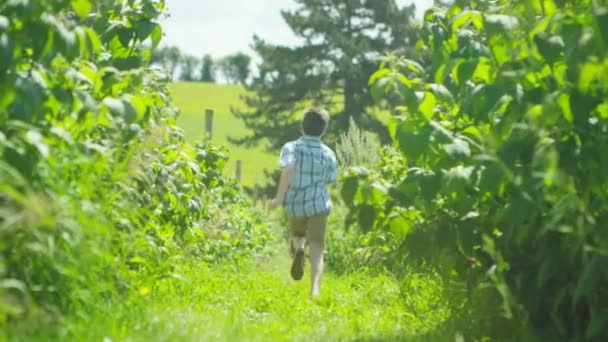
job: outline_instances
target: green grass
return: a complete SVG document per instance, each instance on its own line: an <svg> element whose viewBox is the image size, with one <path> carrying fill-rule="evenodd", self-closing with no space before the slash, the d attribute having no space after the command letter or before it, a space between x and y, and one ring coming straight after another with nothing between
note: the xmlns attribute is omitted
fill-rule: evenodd
<svg viewBox="0 0 608 342"><path fill-rule="evenodd" d="M214 110L214 123L212 140L217 144L228 147L230 158L227 172L234 175L236 160L243 160L242 179L242 184L248 186L265 183L263 170L278 167L278 150L275 154L267 152L263 146L252 148L243 148L229 143L228 136L242 136L247 133L247 129L242 121L232 115L230 108L244 106L238 97L244 93L243 87L236 85L220 85L208 83L188 82L172 83L169 88L174 104L182 111L176 124L184 130L187 141L193 142L204 137L205 112L207 108Z"/></svg>
<svg viewBox="0 0 608 342"><path fill-rule="evenodd" d="M422 339L448 319L450 312L446 305L433 305L424 301L429 296L420 295L417 315L407 310L411 306L402 295L402 291L413 291L414 287L407 287L388 274L375 274L355 273L337 276L329 273L324 276L322 295L313 301L307 298L309 279L306 275L300 283L289 279L289 262L286 252L272 256L238 264L213 265L195 264L176 272L186 278L171 278L160 281L149 295L135 297L132 301L124 303L100 303L100 307L88 309L97 312L85 322L73 316L60 324L61 328L36 330L29 327L18 335L21 340L112 341L313 341ZM432 278L421 278L414 290L430 292L435 289Z"/></svg>

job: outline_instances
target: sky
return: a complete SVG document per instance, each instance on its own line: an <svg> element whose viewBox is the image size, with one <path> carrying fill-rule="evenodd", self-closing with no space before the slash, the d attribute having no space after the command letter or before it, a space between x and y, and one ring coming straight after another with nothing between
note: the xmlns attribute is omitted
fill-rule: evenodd
<svg viewBox="0 0 608 342"><path fill-rule="evenodd" d="M294 1L290 0L166 0L169 17L161 21L165 34L162 45L177 46L184 52L199 57L208 53L216 58L240 51L252 54L250 47L254 33L270 43L281 44L292 44L298 41L280 16L280 10L294 8ZM432 6L433 0L396 0L401 5L416 4L417 16L420 19L425 9Z"/></svg>

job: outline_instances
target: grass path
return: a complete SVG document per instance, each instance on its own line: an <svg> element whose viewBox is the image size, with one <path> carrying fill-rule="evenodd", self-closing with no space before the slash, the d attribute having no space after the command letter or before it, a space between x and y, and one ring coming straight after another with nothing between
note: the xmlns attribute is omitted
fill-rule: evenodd
<svg viewBox="0 0 608 342"><path fill-rule="evenodd" d="M238 263L228 263L220 265L195 264L176 272L183 275L158 281L149 294L138 296L132 302L118 303L111 300L96 307L93 318L70 317L52 329L43 329L37 332L26 325L19 335L19 341L164 341L391 341L399 340L433 341L438 339L429 335L448 317L445 306L430 308L426 302L423 310L414 315L409 309L414 308L403 294L404 286L391 276L360 273L341 275L325 272L321 295L314 300L308 299L309 269L301 281L295 282L289 277L289 261L285 251L274 255ZM426 288L424 281L416 286Z"/></svg>

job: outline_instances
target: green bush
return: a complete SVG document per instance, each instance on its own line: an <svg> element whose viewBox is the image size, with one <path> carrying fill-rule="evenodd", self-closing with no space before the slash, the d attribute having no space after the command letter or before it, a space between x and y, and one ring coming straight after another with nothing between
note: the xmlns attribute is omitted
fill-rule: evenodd
<svg viewBox="0 0 608 342"><path fill-rule="evenodd" d="M608 93L608 36L606 3L582 1L498 1L454 1L447 9L433 8L426 11L417 48L421 59L415 62L390 55L370 80L375 97L398 94L404 103L388 128L403 157L399 177L383 177L377 173L361 172L345 178L341 192L352 210L349 216L365 229L385 229L401 241L410 255L416 254L446 269L454 269L467 279L471 294L491 284L495 295L501 298L501 313L505 318L529 324L530 333L541 338L602 340L608 338L608 293L605 285L608 280L608 232L605 228L608 217L608 153ZM504 323L496 318L494 329Z"/></svg>
<svg viewBox="0 0 608 342"><path fill-rule="evenodd" d="M270 235L253 212L235 181L225 177L223 171L227 158L224 150L207 144L191 146L184 142L182 132L173 126L177 112L171 105L163 76L147 68L151 47L158 44L163 31L157 21L164 8L164 1L149 0L129 1L41 1L7 1L0 5L0 326L12 325L28 318L56 321L65 313L88 314L95 311L97 302L115 300L125 303L154 292L156 282L171 277L182 277L179 266L189 258L209 262L262 252Z"/></svg>

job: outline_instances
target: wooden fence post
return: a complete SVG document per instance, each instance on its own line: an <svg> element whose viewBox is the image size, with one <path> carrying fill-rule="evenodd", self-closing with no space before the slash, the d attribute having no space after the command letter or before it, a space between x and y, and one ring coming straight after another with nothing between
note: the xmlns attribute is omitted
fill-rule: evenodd
<svg viewBox="0 0 608 342"><path fill-rule="evenodd" d="M212 138L213 124L213 117L214 111L211 109L206 109L205 114L205 124L206 138L209 140L213 139Z"/></svg>
<svg viewBox="0 0 608 342"><path fill-rule="evenodd" d="M235 175L236 179L240 184L242 172L242 160L237 160L236 163L236 168Z"/></svg>

